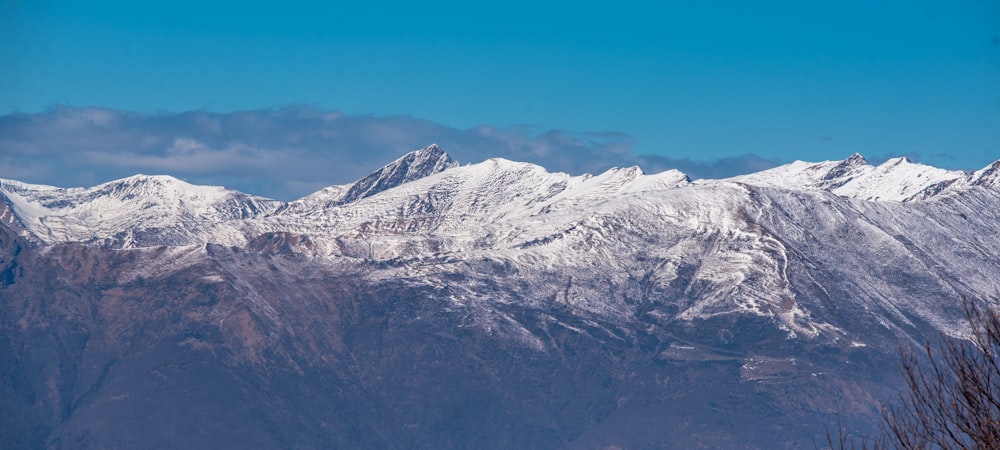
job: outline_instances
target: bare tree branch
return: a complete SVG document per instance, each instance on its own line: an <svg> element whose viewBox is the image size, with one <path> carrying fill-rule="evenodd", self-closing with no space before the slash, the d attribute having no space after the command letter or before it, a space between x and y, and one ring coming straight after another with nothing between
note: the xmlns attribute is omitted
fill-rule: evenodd
<svg viewBox="0 0 1000 450"><path fill-rule="evenodd" d="M845 449L1000 449L1000 310L995 303L963 299L962 305L971 330L968 340L957 340L946 337L936 348L926 343L922 355L902 350L901 367L908 389L895 405L882 406L883 432L872 440L855 441L846 437L846 433L838 421L838 435L836 439L828 433L827 440L830 448Z"/></svg>

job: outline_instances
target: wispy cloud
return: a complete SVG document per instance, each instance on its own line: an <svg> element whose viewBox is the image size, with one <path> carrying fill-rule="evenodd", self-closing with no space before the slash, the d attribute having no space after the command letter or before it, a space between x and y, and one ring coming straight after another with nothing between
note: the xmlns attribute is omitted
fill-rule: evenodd
<svg viewBox="0 0 1000 450"><path fill-rule="evenodd" d="M749 156L704 163L658 156L638 156L633 153L633 139L621 133L576 133L527 127L505 127L481 126L468 129L457 129L410 116L351 115L305 107L225 113L193 112L149 114L101 108L59 107L42 113L0 115L0 176L59 186L85 186L138 173L169 174L198 184L217 184L252 193L283 199L297 198L325 186L353 181L407 152L436 142L463 164L498 157L541 164L550 170L572 173L599 172L615 166L641 165L648 173L675 167L695 177L729 176L772 166L777 162Z"/></svg>

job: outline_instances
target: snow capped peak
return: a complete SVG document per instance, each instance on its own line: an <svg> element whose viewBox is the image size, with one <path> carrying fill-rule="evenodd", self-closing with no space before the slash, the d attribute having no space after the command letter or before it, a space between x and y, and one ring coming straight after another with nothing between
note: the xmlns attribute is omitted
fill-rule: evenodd
<svg viewBox="0 0 1000 450"><path fill-rule="evenodd" d="M864 174L871 169L871 165L863 156L858 153L854 153L853 155L830 168L816 183L816 186L822 189L831 190L841 187Z"/></svg>
<svg viewBox="0 0 1000 450"><path fill-rule="evenodd" d="M488 159L482 163L478 164L472 164L475 166L480 166L482 170L535 170L548 171L543 167L532 163L526 162L515 161L499 157L494 157Z"/></svg>
<svg viewBox="0 0 1000 450"><path fill-rule="evenodd" d="M864 171L866 167L870 167L864 157L857 158L853 156L843 161L825 161L816 163L812 162L796 161L770 169L727 179L730 181L760 186L774 187L797 190L810 190L821 189L825 186L834 185L843 178L860 171Z"/></svg>
<svg viewBox="0 0 1000 450"><path fill-rule="evenodd" d="M458 162L453 159L435 143L420 150L412 151L353 183L328 187L288 204L286 210L293 212L303 212L339 206L357 201L409 182L459 166Z"/></svg>
<svg viewBox="0 0 1000 450"><path fill-rule="evenodd" d="M861 154L856 152L842 162L845 164L854 166L861 165L871 165Z"/></svg>
<svg viewBox="0 0 1000 450"><path fill-rule="evenodd" d="M216 188L205 186L196 186L168 175L153 175L137 174L123 178L106 182L90 188L75 187L71 188L63 188L54 186L26 183L14 180L0 179L0 187L9 192L13 192L22 194L42 192L79 193L89 191L98 191L102 192L113 191L118 191L141 188L143 186L167 186L172 185L180 187L189 187L193 189Z"/></svg>
<svg viewBox="0 0 1000 450"><path fill-rule="evenodd" d="M435 160L443 158L450 158L435 142L426 147L425 148L413 151L396 160L418 159Z"/></svg>
<svg viewBox="0 0 1000 450"><path fill-rule="evenodd" d="M457 165L455 161L436 144L432 144L424 148L413 151L408 153L388 164L378 171L393 170L400 168L407 168L407 170L424 168L441 170Z"/></svg>
<svg viewBox="0 0 1000 450"><path fill-rule="evenodd" d="M459 164L434 144L423 149L409 153L354 183L342 199L343 203L349 203L365 197L371 196L388 189L456 166Z"/></svg>
<svg viewBox="0 0 1000 450"><path fill-rule="evenodd" d="M840 196L879 201L906 201L923 200L939 192L931 187L962 178L965 174L960 171L947 170L909 161L905 156L890 159L877 166L871 166L865 158L856 153L842 161L828 161L817 163L809 163L798 161L772 169L752 174L735 177L729 180L754 185L799 190L824 190Z"/></svg>
<svg viewBox="0 0 1000 450"><path fill-rule="evenodd" d="M910 162L906 157L891 158L878 166L866 171L857 178L835 190L835 194L871 200L908 201L926 199L930 196L921 193L933 193L926 190L932 186L962 178L965 174L960 171L946 170L923 164Z"/></svg>
<svg viewBox="0 0 1000 450"><path fill-rule="evenodd" d="M18 193L28 191L53 191L63 189L58 187L49 185L37 184L28 183L12 179L0 178L0 192L8 192Z"/></svg>
<svg viewBox="0 0 1000 450"><path fill-rule="evenodd" d="M970 185L975 185L987 187L1000 188L1000 160L998 160L986 167L970 174L969 181Z"/></svg>
<svg viewBox="0 0 1000 450"><path fill-rule="evenodd" d="M633 178L640 176L645 175L644 171L638 166L632 166L628 167L615 167L610 169L605 173L612 173L621 174L628 177Z"/></svg>
<svg viewBox="0 0 1000 450"><path fill-rule="evenodd" d="M184 181L169 175L158 175L136 174L134 175L110 182L105 184L116 183L158 183L162 184L175 183L186 183Z"/></svg>
<svg viewBox="0 0 1000 450"><path fill-rule="evenodd" d="M227 220L245 219L270 212L276 209L280 202L252 196L217 186L202 186L194 185L170 176L136 175L104 183L90 188L62 188L3 180L2 192L7 198L18 221L37 238L45 242L89 242L102 239L125 239L122 245L142 245L147 239L149 243L190 239L199 229ZM143 236L134 237L137 231Z"/></svg>

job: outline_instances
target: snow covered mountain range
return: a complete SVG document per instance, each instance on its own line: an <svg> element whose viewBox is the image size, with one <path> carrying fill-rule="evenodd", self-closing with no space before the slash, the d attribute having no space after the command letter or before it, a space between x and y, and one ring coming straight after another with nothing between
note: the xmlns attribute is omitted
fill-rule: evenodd
<svg viewBox="0 0 1000 450"><path fill-rule="evenodd" d="M597 175L550 173L540 166L498 159L461 166L435 145L410 153L355 183L330 187L287 203L216 187L196 186L168 176L139 175L89 188L58 188L0 179L0 221L19 250L0 259L7 281L0 294L13 298L31 263L17 259L21 251L66 267L68 248L101 263L120 257L133 261L101 275L104 299L112 289L169 279L197 266L197 283L233 296L234 305L228 312L216 307L198 318L221 333L235 333L241 360L259 362L278 351L273 336L295 336L301 346L343 348L348 337L337 330L343 318L301 318L303 305L320 305L331 289L326 280L349 278L359 292L406 292L411 315L386 318L413 326L441 319L455 329L468 329L531 354L564 354L567 339L644 349L656 364L731 362L739 387L780 380L813 383L825 372L847 378L847 363L857 355L888 355L935 332L960 337L965 330L958 298L990 298L1000 293L1000 161L972 173L940 169L897 158L875 166L856 154L842 161L796 162L762 172L719 180L692 180L677 170L645 175L638 167L612 169ZM618 398L619 406L585 420L610 426L616 413L631 417L627 399ZM560 444L601 441L583 428L559 438ZM858 387L849 398L868 405L857 414L869 414L874 393ZM414 418L393 417L383 419L420 434ZM840 412L840 406L812 406L810 411ZM22 298L45 294L26 290Z"/></svg>
<svg viewBox="0 0 1000 450"><path fill-rule="evenodd" d="M582 281L599 277L612 286L625 286L635 271L656 280L653 287L665 289L681 276L682 267L698 267L689 283L702 288L676 311L654 313L685 319L737 311L773 316L793 334L816 335L838 329L801 306L817 299L815 293L796 292L795 282L829 297L829 287L813 280L810 265L841 271L870 291L872 299L901 319L912 313L946 331L956 326L921 298L907 298L905 308L894 295L920 274L938 298L1000 293L1000 161L973 173L940 169L897 158L873 167L858 153L845 160L816 163L796 162L769 170L722 180L691 180L676 170L647 176L637 167L610 170L602 174L577 176L548 172L540 166L497 159L462 167L435 145L407 155L353 184L330 187L288 204L217 187L195 186L168 176L139 175L89 188L57 188L4 180L0 192L8 206L2 218L26 239L43 245L76 242L123 248L217 244L222 246L277 245L297 253L326 258L352 258L372 261L493 258L530 269L555 268ZM627 304L583 290L563 300L596 314L624 319L635 312ZM412 275L428 270L424 263L402 269ZM896 277L879 271L902 272Z"/></svg>

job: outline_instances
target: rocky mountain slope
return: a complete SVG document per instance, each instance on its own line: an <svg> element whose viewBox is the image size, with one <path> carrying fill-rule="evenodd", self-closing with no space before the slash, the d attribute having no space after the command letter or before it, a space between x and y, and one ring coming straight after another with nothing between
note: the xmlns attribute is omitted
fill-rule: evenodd
<svg viewBox="0 0 1000 450"><path fill-rule="evenodd" d="M991 297L1000 289L1000 162L973 173L942 170L896 158L874 167L857 154L843 161L797 163L727 180L691 180L677 170L649 175L635 167L582 176L553 173L534 165L497 159L461 166L433 145L405 156L361 180L284 203L165 177L136 176L90 188L64 189L3 180L0 193L0 345L2 352L0 426L14 442L57 448L150 447L345 448L681 448L702 447L793 448L809 446L836 415L862 430L898 385L894 357L898 349L938 335L962 336L960 296Z"/></svg>

